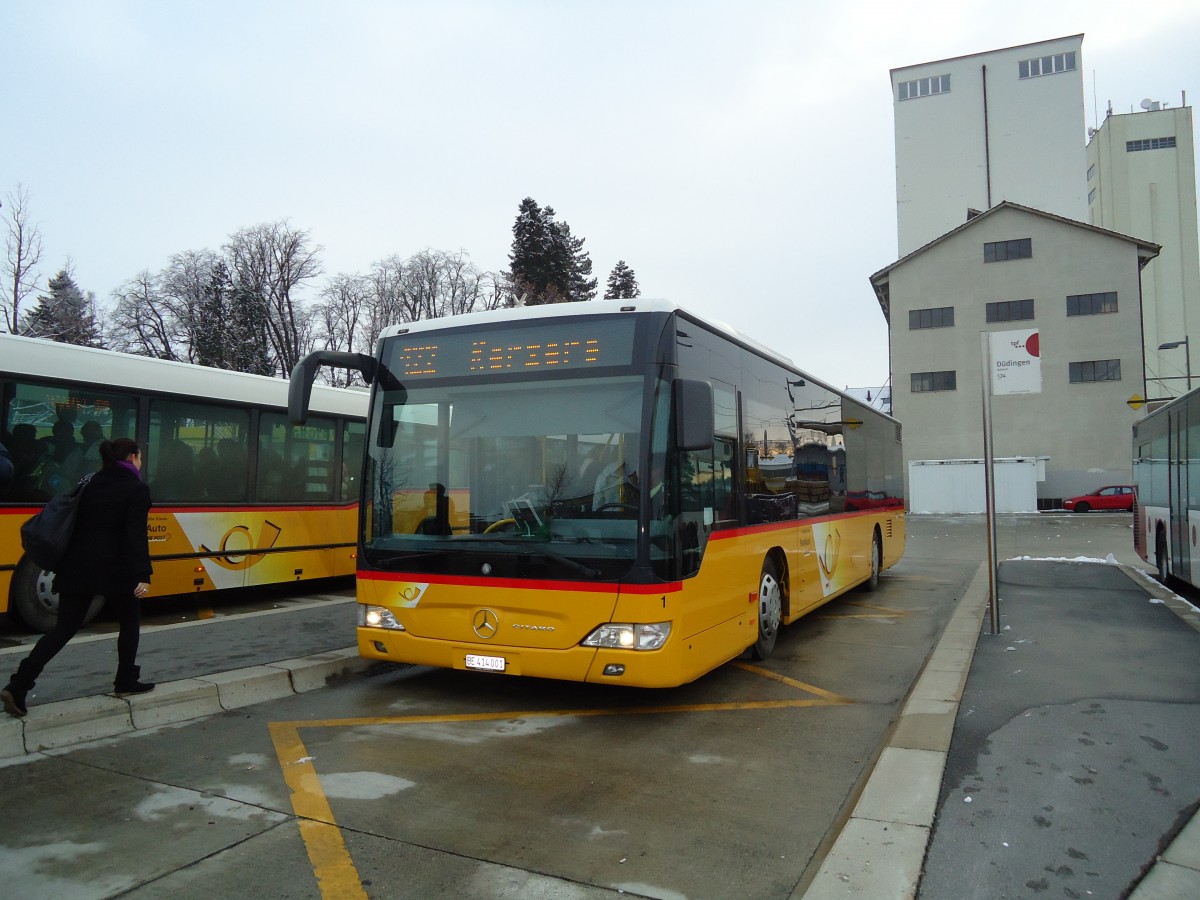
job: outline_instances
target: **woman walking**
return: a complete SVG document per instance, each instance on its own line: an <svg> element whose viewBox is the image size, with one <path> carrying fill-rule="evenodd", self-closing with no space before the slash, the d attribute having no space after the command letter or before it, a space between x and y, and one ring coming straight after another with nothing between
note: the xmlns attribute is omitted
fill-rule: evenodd
<svg viewBox="0 0 1200 900"><path fill-rule="evenodd" d="M17 717L27 714L26 697L45 666L79 631L95 594L103 595L119 620L118 667L113 687L118 695L142 693L153 689L154 683L140 683L136 658L140 633L140 598L146 594L152 572L147 535L148 512L151 502L150 490L141 479L141 455L136 442L126 437L100 443L101 470L92 477L81 496L73 536L55 577L55 588L60 596L57 625L39 639L0 694L5 711Z"/></svg>

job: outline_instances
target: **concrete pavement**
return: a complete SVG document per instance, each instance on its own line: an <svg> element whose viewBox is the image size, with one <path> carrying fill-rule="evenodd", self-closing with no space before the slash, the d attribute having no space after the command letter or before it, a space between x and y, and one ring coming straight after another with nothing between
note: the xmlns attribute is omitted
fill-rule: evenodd
<svg viewBox="0 0 1200 900"><path fill-rule="evenodd" d="M794 897L922 897L1130 896L1138 900L1200 896L1200 821L1191 821L1200 797L1190 757L1200 730L1200 613L1144 574L1145 565L1134 556L1127 517L1095 515L1003 517L999 529L1001 635L989 634L987 566L981 565L931 654L833 847L811 882L798 888ZM150 694L121 699L104 694L112 669L112 638L76 646L65 678L44 677L27 718L0 720L0 759L189 719L306 690L366 668L345 639L352 631L353 604L340 597L276 620L205 623L204 641L189 641L187 627L144 635L142 661L150 678L169 679ZM977 560L980 517L915 517L910 517L910 548ZM287 657L288 634L321 650ZM0 665L15 664L24 647L0 651ZM246 665L228 670L228 658Z"/></svg>
<svg viewBox="0 0 1200 900"><path fill-rule="evenodd" d="M990 634L987 566L982 564L911 693L849 819L812 882L796 893L808 900L831 898L920 898L1131 897L1135 900L1200 897L1200 778L1194 752L1200 724L1200 612L1146 575L1143 566L1121 564L1108 552L1102 561L1087 556L1009 560L999 565L1000 634ZM1017 531L1052 531L1057 523L1042 519Z"/></svg>

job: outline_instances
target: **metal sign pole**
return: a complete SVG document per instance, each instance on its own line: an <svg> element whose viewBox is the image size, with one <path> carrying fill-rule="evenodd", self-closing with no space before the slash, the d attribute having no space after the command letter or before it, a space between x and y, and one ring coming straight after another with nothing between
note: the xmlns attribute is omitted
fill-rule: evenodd
<svg viewBox="0 0 1200 900"><path fill-rule="evenodd" d="M982 332L981 339L983 438L985 489L985 516L989 585L988 603L990 614L990 634L999 634L999 599L997 595L997 552L995 506L995 482L992 421L992 391L991 387L992 367L989 333Z"/></svg>

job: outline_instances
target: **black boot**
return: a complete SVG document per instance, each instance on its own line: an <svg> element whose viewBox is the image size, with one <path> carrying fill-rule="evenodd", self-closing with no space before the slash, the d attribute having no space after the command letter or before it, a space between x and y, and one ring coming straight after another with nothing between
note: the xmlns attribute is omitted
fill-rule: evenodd
<svg viewBox="0 0 1200 900"><path fill-rule="evenodd" d="M114 693L119 696L144 693L153 690L155 686L153 682L145 683L139 681L140 667L136 666L119 668L114 684Z"/></svg>
<svg viewBox="0 0 1200 900"><path fill-rule="evenodd" d="M11 680L0 692L0 699L6 712L15 717L22 717L27 714L26 699L27 689L19 688Z"/></svg>

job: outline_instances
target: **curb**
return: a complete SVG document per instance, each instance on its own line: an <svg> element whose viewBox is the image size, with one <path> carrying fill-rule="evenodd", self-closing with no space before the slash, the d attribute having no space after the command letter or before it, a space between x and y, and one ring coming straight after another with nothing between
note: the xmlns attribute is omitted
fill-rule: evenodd
<svg viewBox="0 0 1200 900"><path fill-rule="evenodd" d="M220 712L322 688L333 680L365 672L373 663L359 656L357 647L350 648L214 674L158 684L152 692L120 698L105 694L34 706L24 718L5 717L0 723L0 762L12 762L21 757L99 739L201 718Z"/></svg>
<svg viewBox="0 0 1200 900"><path fill-rule="evenodd" d="M876 898L914 898L937 808L942 779L958 709L970 669L988 600L987 563L978 569L904 705L890 739L876 763L851 814L807 889L792 897L813 900L853 897Z"/></svg>

